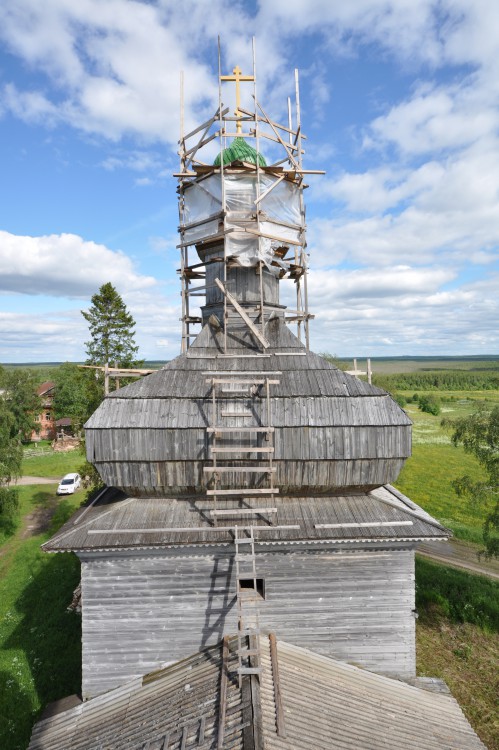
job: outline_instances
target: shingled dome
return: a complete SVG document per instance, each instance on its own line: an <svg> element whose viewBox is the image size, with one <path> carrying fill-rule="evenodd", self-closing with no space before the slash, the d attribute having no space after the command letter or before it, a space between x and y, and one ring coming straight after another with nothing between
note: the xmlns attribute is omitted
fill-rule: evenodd
<svg viewBox="0 0 499 750"><path fill-rule="evenodd" d="M267 165L264 157L251 146L247 142L243 137L237 137L222 153L224 167L236 161L253 164L258 164L262 167L266 167ZM221 158L219 153L214 161L214 166L220 166Z"/></svg>

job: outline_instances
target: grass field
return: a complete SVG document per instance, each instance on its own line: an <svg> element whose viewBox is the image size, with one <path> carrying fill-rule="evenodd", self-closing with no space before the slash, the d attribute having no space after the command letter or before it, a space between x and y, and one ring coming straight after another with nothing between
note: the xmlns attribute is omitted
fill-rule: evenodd
<svg viewBox="0 0 499 750"><path fill-rule="evenodd" d="M463 571L443 567L424 559L416 558L416 607L419 614L417 625L417 673L422 676L438 677L444 679L474 728L490 750L499 750L499 730L496 703L499 692L497 657L499 650L499 583L481 576L476 576Z"/></svg>
<svg viewBox="0 0 499 750"><path fill-rule="evenodd" d="M419 675L444 679L461 708L477 733L489 750L499 750L499 730L497 712L497 696L499 692L497 665L497 655L499 648L499 638L497 633L485 632L477 626L466 623L456 624L444 619L440 619L432 624L418 622L416 632L417 658L417 671Z"/></svg>
<svg viewBox="0 0 499 750"><path fill-rule="evenodd" d="M393 374L416 372L451 370L466 370L475 371L499 368L499 355L479 356L435 357L371 357L371 366L374 373ZM357 359L358 366L362 369L366 369L366 359Z"/></svg>
<svg viewBox="0 0 499 750"><path fill-rule="evenodd" d="M0 548L0 714L0 747L4 750L26 750L32 725L42 707L59 698L81 690L81 624L79 616L66 610L79 579L79 561L73 554L49 555L40 551L40 546L80 503L82 497L78 494L60 499L51 531L29 538L23 538L21 530ZM23 512L53 502L55 489L46 486L20 487Z"/></svg>
<svg viewBox="0 0 499 750"><path fill-rule="evenodd" d="M44 454L23 459L22 468L22 475L50 478L60 479L64 474L77 471L85 460L83 455L79 450L75 450L64 453L58 453Z"/></svg>
<svg viewBox="0 0 499 750"><path fill-rule="evenodd" d="M442 404L442 414L437 416L421 412L416 404L407 404L405 409L413 423L413 455L407 461L395 484L397 488L451 529L456 537L479 544L482 542L482 528L487 508L482 507L472 508L455 494L451 481L465 474L469 474L475 477L483 477L483 472L476 459L471 455L465 453L462 447L453 446L451 440L451 430L441 428L442 417L456 418L468 415L476 409L477 400L468 398L458 398L454 401Z"/></svg>

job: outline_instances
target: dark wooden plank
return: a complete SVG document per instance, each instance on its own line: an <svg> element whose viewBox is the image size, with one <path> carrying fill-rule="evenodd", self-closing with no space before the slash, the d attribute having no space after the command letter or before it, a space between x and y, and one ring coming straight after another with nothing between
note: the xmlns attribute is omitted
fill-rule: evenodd
<svg viewBox="0 0 499 750"><path fill-rule="evenodd" d="M274 694L276 710L276 720L277 734L282 737L286 737L286 733L282 697L280 685L277 646L277 641L274 633L269 633L270 651L270 655L272 667L272 671L274 690Z"/></svg>
<svg viewBox="0 0 499 750"><path fill-rule="evenodd" d="M224 636L222 644L221 680L220 683L220 696L219 719L217 745L217 750L223 750L225 726L227 706L227 696L229 661L229 636Z"/></svg>

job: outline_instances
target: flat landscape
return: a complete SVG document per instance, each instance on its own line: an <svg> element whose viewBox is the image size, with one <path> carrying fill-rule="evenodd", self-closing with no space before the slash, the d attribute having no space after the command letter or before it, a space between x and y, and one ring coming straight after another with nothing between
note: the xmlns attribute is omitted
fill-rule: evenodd
<svg viewBox="0 0 499 750"><path fill-rule="evenodd" d="M66 611L79 580L79 561L73 554L47 555L39 547L72 514L86 496L83 490L72 496L57 498L55 484L19 486L20 506L14 530L0 534L0 712L0 747L4 750L26 750L33 723L48 703L79 691L81 682L81 626L79 614ZM452 430L442 425L442 418L458 418L473 413L480 403L499 404L499 386L491 387L499 375L499 357L482 359L466 358L439 359L411 358L372 361L376 382L382 381L396 397L410 401L404 406L413 423L413 452L395 485L453 531L455 537L469 543L473 555L483 550L482 529L487 507L471 507L457 497L450 482L465 473L480 478L482 470L475 458L452 444ZM418 622L417 627L418 674L445 678L473 726L490 750L499 750L496 699L499 693L497 659L499 640L499 584L490 578L448 568L420 558L416 570ZM24 458L23 475L57 479L69 471L77 471L84 457L77 452L59 454L49 452ZM440 414L422 412L413 394L435 393L438 398ZM457 387L438 388L438 375L444 373ZM415 375L422 380L408 382L404 377ZM40 366L41 379L50 371ZM480 382L490 387L479 388Z"/></svg>

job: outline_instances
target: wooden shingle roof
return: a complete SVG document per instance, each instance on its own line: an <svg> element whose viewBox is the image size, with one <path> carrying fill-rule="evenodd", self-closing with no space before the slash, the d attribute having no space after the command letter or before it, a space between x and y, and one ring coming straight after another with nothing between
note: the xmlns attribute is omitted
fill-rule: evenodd
<svg viewBox="0 0 499 750"><path fill-rule="evenodd" d="M91 507L87 506L72 517L42 548L46 551L53 552L70 550L85 551L111 549L140 549L197 545L232 545L234 525L244 526L249 516L236 511L262 506L257 497L246 500L225 500L223 508L234 511L214 528L209 513L214 504L209 499L197 496L187 499L137 498L110 491ZM451 532L392 487L382 487L370 492L346 495L309 497L293 496L277 496L272 502L278 512L272 516L272 526L264 513L251 522L255 529L257 547L272 544L302 544L310 542L337 545L370 542L409 542L448 538Z"/></svg>
<svg viewBox="0 0 499 750"><path fill-rule="evenodd" d="M435 692L366 671L261 634L260 643L262 675L244 677L240 689L235 671L237 638L227 639L225 653L222 645L211 647L197 654L68 710L40 721L35 725L28 750L185 750L196 747L202 750L259 750L264 747L268 750L403 750L486 750L452 696L445 689Z"/></svg>

